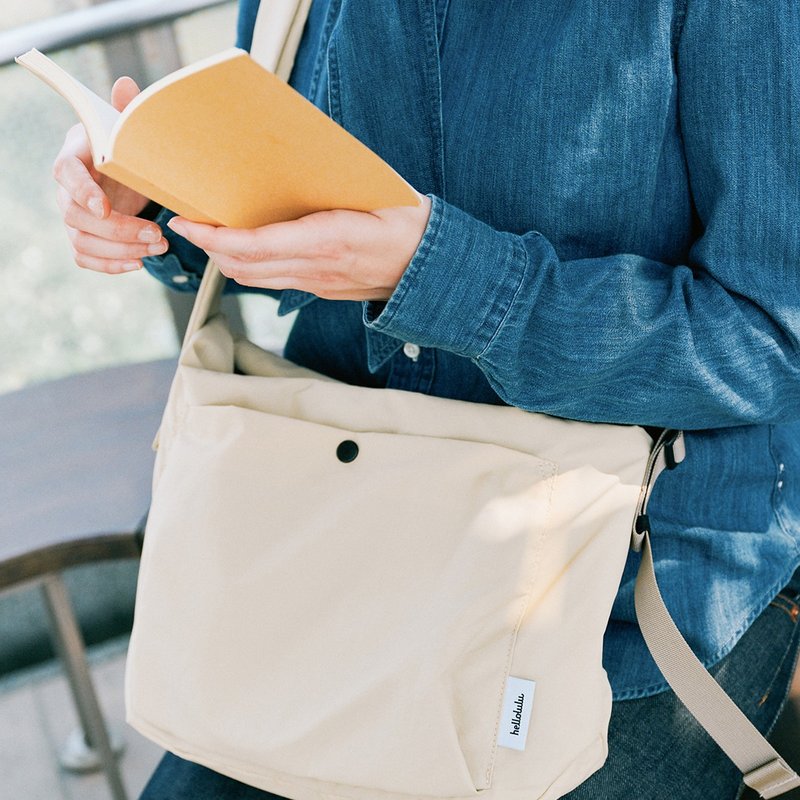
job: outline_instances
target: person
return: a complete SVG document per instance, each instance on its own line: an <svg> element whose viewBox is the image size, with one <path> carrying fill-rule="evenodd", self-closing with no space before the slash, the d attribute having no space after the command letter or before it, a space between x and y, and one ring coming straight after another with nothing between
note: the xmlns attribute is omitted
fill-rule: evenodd
<svg viewBox="0 0 800 800"><path fill-rule="evenodd" d="M657 482L650 506L657 573L668 607L695 652L763 733L770 730L786 697L800 644L800 231L800 58L800 6L787 0L759 4L690 0L473 3L465 1L314 0L292 76L292 85L389 162L426 198L423 206L366 213L336 210L247 231L191 223L93 172L83 130L71 130L55 164L60 207L80 266L110 273L142 267L178 291L195 291L208 253L229 278L228 291L261 291L280 298L280 314L299 311L285 347L286 358L343 381L517 407L571 419L684 429L687 459ZM676 700L649 655L635 621L632 589L638 558L631 554L608 626L603 654L614 697L606 765L567 796L571 800L630 798L737 798L742 776ZM167 754L142 795L145 800L267 797L259 791ZM238 44L248 48L258 0L241 0ZM122 108L138 90L124 78L113 87L114 103Z"/></svg>

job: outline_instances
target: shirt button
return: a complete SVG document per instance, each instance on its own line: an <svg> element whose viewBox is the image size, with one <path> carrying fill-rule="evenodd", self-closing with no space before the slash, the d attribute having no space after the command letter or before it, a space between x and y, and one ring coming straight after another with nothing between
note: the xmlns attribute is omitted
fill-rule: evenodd
<svg viewBox="0 0 800 800"><path fill-rule="evenodd" d="M172 282L176 284L186 284L189 280L189 276L180 274L172 276Z"/></svg>
<svg viewBox="0 0 800 800"><path fill-rule="evenodd" d="M417 361L421 351L421 349L418 345L408 342L403 345L403 351L406 356L413 361Z"/></svg>

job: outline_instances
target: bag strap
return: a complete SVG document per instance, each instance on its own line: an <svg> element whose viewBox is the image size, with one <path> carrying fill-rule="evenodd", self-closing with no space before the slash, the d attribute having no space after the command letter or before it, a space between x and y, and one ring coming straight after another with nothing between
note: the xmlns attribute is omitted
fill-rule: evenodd
<svg viewBox="0 0 800 800"><path fill-rule="evenodd" d="M257 13L250 52L251 57L268 70L288 82L307 18L312 4L312 0L261 0Z"/></svg>
<svg viewBox="0 0 800 800"><path fill-rule="evenodd" d="M646 508L655 480L663 469L673 469L685 456L682 432L666 430L655 444L649 460L632 537L632 548L643 553L635 584L635 609L644 639L657 665L679 699L744 775L744 782L764 798L776 797L800 785L800 779L708 672L686 642L669 614L657 584L650 540L650 528Z"/></svg>
<svg viewBox="0 0 800 800"><path fill-rule="evenodd" d="M250 52L251 57L262 66L288 82L305 25L313 0L261 0L257 13ZM186 348L190 338L218 311L226 279L213 260L208 260L183 339L182 349Z"/></svg>
<svg viewBox="0 0 800 800"><path fill-rule="evenodd" d="M227 279L212 260L208 260L192 309L184 335L181 352L187 349L190 341L196 332L202 328L210 318L216 315L219 310L224 286Z"/></svg>

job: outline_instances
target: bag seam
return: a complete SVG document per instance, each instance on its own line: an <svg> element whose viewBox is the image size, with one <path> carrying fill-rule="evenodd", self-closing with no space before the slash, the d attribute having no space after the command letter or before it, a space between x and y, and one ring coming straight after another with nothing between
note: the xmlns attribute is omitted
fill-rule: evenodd
<svg viewBox="0 0 800 800"><path fill-rule="evenodd" d="M524 595L520 600L521 607L509 640L508 650L506 654L506 663L500 688L491 749L487 766L484 775L487 789L491 787L498 746L497 742L505 687L509 677L520 629L530 604L531 595L541 562L544 545L550 531L548 523L551 515L555 481L559 473L556 463L540 458L540 472L548 478L548 490L546 510L541 522L541 528L538 538L535 559Z"/></svg>

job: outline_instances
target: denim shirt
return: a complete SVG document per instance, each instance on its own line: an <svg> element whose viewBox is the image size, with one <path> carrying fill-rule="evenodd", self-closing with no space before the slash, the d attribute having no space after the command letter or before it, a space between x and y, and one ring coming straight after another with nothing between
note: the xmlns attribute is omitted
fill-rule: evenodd
<svg viewBox="0 0 800 800"><path fill-rule="evenodd" d="M796 2L730 3L713 0L592 0L486 3L467 0L315 0L292 77L294 87L369 146L433 201L430 219L420 246L387 303L328 301L292 289L280 293L280 313L301 309L286 346L286 357L350 383L404 389L486 403L503 403L571 419L682 428L687 431L687 460L657 482L651 505L656 569L667 604L684 635L707 666L722 658L800 565L800 58L800 7ZM638 557L631 554L608 627L603 656L616 700L651 695L666 687L636 627L632 589ZM196 290L205 256L167 229L172 252L145 262L152 274L182 290ZM248 49L258 0L241 0L238 44Z"/></svg>

